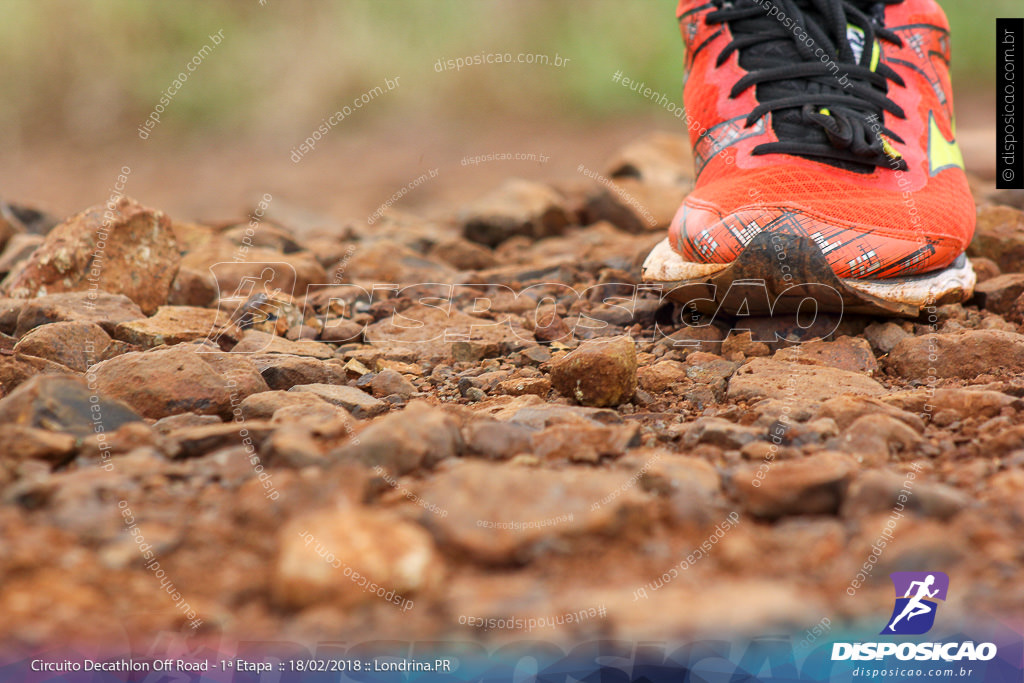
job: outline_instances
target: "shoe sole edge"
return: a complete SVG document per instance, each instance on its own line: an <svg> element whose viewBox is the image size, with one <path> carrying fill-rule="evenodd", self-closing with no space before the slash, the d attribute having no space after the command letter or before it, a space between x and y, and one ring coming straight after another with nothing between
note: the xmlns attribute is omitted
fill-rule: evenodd
<svg viewBox="0 0 1024 683"><path fill-rule="evenodd" d="M731 312L730 293L740 283L763 285L767 296L762 300L733 296L734 300L742 300L750 314L768 315L798 311L809 295L816 299L819 310L896 317L918 317L926 307L966 301L973 295L976 277L969 260L964 256L944 270L917 276L882 280L864 280L837 277L817 247L807 238L764 234L754 239L735 262L724 264L690 263L672 249L669 237L656 245L643 263L640 276L645 283L671 285L674 290L685 289L671 299L700 300L699 308L709 308L708 303L714 300L717 310Z"/></svg>

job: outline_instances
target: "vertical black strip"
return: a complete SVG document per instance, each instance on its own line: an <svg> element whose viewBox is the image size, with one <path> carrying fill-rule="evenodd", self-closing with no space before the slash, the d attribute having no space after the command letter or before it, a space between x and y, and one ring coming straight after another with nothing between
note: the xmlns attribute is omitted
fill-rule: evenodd
<svg viewBox="0 0 1024 683"><path fill-rule="evenodd" d="M1024 189L1024 18L998 18L996 22L997 144L997 189Z"/></svg>

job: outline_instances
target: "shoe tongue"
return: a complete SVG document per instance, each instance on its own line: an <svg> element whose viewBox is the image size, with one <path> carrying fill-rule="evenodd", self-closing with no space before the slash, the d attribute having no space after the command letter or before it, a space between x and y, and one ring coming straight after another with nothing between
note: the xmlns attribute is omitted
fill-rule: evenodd
<svg viewBox="0 0 1024 683"><path fill-rule="evenodd" d="M855 62L859 63L863 55L865 48L865 32L859 27L852 24L847 24L846 38L849 43L854 55Z"/></svg>
<svg viewBox="0 0 1024 683"><path fill-rule="evenodd" d="M809 122L801 107L774 110L772 114L772 126L779 140L789 140L817 144L831 145L830 139L823 127ZM739 64L744 70L753 71L764 67L765 63L784 61L794 64L803 63L802 58L792 38L782 38L756 44L740 51ZM834 87L803 79L766 82L755 87L758 102L763 102L806 94L816 94L824 92L839 93L844 91L837 81ZM865 32L859 27L848 23L846 37L858 62L865 51ZM811 2L798 0L798 7L803 11L806 23L814 22L821 26L827 25ZM840 78L844 72L843 63L839 63L840 68L835 77ZM864 4L873 4L873 0L869 0ZM826 46L832 50L835 46Z"/></svg>

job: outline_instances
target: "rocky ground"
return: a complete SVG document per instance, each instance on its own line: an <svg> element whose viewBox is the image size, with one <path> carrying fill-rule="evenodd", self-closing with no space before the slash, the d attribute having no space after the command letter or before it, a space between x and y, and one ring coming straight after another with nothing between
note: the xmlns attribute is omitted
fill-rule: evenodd
<svg viewBox="0 0 1024 683"><path fill-rule="evenodd" d="M892 570L946 571L953 585L943 616L1024 615L1021 529L1024 501L1024 198L975 183L980 223L971 251L982 281L972 302L935 308L917 321L822 315L804 334L792 320L748 319L741 334L725 316L705 319L638 285L639 266L692 182L683 139L660 136L632 144L600 172L615 181L552 186L514 180L437 224L391 210L378 222L329 233L308 220L267 219L210 225L184 222L124 197L61 222L15 203L0 207L0 615L0 643L30 647L59 642L109 642L115 633L177 631L265 640L423 639L668 638L720 630L810 629L890 612Z"/></svg>

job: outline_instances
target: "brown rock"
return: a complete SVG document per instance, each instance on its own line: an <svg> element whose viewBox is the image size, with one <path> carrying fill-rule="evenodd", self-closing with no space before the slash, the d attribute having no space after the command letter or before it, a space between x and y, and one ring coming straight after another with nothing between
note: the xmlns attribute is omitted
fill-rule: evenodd
<svg viewBox="0 0 1024 683"><path fill-rule="evenodd" d="M824 402L816 413L817 417L832 418L841 430L845 430L861 417L878 414L885 415L905 423L919 433L924 431L924 421L917 415L920 411L892 401L892 396L887 396L881 399L859 396L840 396Z"/></svg>
<svg viewBox="0 0 1024 683"><path fill-rule="evenodd" d="M730 360L741 360L751 357L763 357L771 355L771 349L766 343L759 341L754 341L750 331L746 331L738 334L730 334L723 343L721 352L724 357Z"/></svg>
<svg viewBox="0 0 1024 683"><path fill-rule="evenodd" d="M900 341L912 335L897 324L892 322L884 323L873 323L867 326L864 331L864 337L873 349L879 353L884 354L890 353Z"/></svg>
<svg viewBox="0 0 1024 683"><path fill-rule="evenodd" d="M492 370L473 376L469 376L461 377L457 384L461 390L466 387L473 386L481 388L487 391L493 390L499 382L509 379L509 372L500 370Z"/></svg>
<svg viewBox="0 0 1024 683"><path fill-rule="evenodd" d="M81 439L77 455L79 459L98 461L102 464L112 456L124 456L138 449L157 450L167 455L174 455L175 445L167 440L143 421L127 423L112 432L103 432L89 435Z"/></svg>
<svg viewBox="0 0 1024 683"><path fill-rule="evenodd" d="M933 375L939 378L957 378L972 379L978 375L1002 371L1014 374L1024 371L1024 335L998 330L971 330L952 334L931 334L905 339L899 343L889 356L888 367L897 374L903 377L925 381Z"/></svg>
<svg viewBox="0 0 1024 683"><path fill-rule="evenodd" d="M460 394L470 402L478 402L486 399L487 395L485 391L475 386L467 386L469 387L460 388Z"/></svg>
<svg viewBox="0 0 1024 683"><path fill-rule="evenodd" d="M302 250L302 246L297 242L293 234L285 228L262 220L254 225L248 222L222 231L221 235L226 239L237 246L249 246L268 249L285 253L293 253Z"/></svg>
<svg viewBox="0 0 1024 683"><path fill-rule="evenodd" d="M536 429L541 429L559 423L573 423L599 425L620 424L624 421L615 410L548 403L536 395L524 395L517 397L501 396L490 399L473 412L494 419L515 422Z"/></svg>
<svg viewBox="0 0 1024 683"><path fill-rule="evenodd" d="M749 413L757 418L753 424L767 428L773 426L777 422L789 423L794 421L799 422L807 422L817 416L822 404L816 401L775 399L765 399L749 405ZM744 419L742 424L747 424L748 419Z"/></svg>
<svg viewBox="0 0 1024 683"><path fill-rule="evenodd" d="M61 364L41 358L20 354L0 354L0 396L5 396L9 394L17 387L31 378L38 375L64 375L69 376L73 375L73 371Z"/></svg>
<svg viewBox="0 0 1024 683"><path fill-rule="evenodd" d="M312 467L325 467L333 463L325 456L329 446L314 436L310 423L281 423L264 441L261 447L260 457L263 462L280 468L301 469ZM281 411L288 411L295 407L285 407Z"/></svg>
<svg viewBox="0 0 1024 683"><path fill-rule="evenodd" d="M312 341L316 340L319 334L319 329L305 324L301 324L297 326L289 328L286 335L286 339L290 341Z"/></svg>
<svg viewBox="0 0 1024 683"><path fill-rule="evenodd" d="M982 440L980 451L985 457L994 458L1000 458L1007 457L1012 453L1024 450L1024 425L1019 425L1000 430L993 436Z"/></svg>
<svg viewBox="0 0 1024 683"><path fill-rule="evenodd" d="M46 359L63 365L77 372L85 372L89 366L105 358L104 354L111 340L104 330L94 323L84 322L60 322L43 325L33 329L20 339L14 348L15 352Z"/></svg>
<svg viewBox="0 0 1024 683"><path fill-rule="evenodd" d="M24 234L25 228L17 218L10 211L6 204L0 203L0 253L11 237L20 234Z"/></svg>
<svg viewBox="0 0 1024 683"><path fill-rule="evenodd" d="M308 340L292 341L268 333L249 329L235 347L231 349L233 353L286 354L297 356L305 356L323 360L334 358L334 352L332 348L322 343Z"/></svg>
<svg viewBox="0 0 1024 683"><path fill-rule="evenodd" d="M870 376L877 373L878 365L869 343L865 339L843 336L831 342L817 340L804 343L797 346L781 349L774 354L773 359L777 360L822 365L847 371L863 373Z"/></svg>
<svg viewBox="0 0 1024 683"><path fill-rule="evenodd" d="M460 270L480 270L494 267L499 264L492 251L475 243L462 239L453 239L435 245L428 254L433 258L438 259Z"/></svg>
<svg viewBox="0 0 1024 683"><path fill-rule="evenodd" d="M573 335L572 331L566 323L564 319L553 310L537 312L536 323L533 327L533 335L536 340L542 342L551 342L558 341L565 342L571 339Z"/></svg>
<svg viewBox="0 0 1024 683"><path fill-rule="evenodd" d="M979 306L999 314L1004 314L1013 310L1015 301L1024 291L1024 273L1009 273L995 277L978 284L975 288L975 299Z"/></svg>
<svg viewBox="0 0 1024 683"><path fill-rule="evenodd" d="M0 256L0 276L6 275L23 264L45 241L44 236L31 234L16 234L11 236Z"/></svg>
<svg viewBox="0 0 1024 683"><path fill-rule="evenodd" d="M271 421L276 425L304 425L319 426L325 423L332 423L343 419L350 425L354 424L354 420L349 413L339 406L333 405L324 401L311 407L295 405L284 406L273 413Z"/></svg>
<svg viewBox="0 0 1024 683"><path fill-rule="evenodd" d="M64 321L91 322L97 324L111 335L117 324L144 318L145 314L134 302L122 295L102 293L79 292L37 297L25 303L21 308L18 314L15 336L21 337L34 328L45 324Z"/></svg>
<svg viewBox="0 0 1024 683"><path fill-rule="evenodd" d="M393 370L385 369L374 376L370 382L370 386L374 396L380 398L392 395L397 395L407 399L417 392L416 387L400 373Z"/></svg>
<svg viewBox="0 0 1024 683"><path fill-rule="evenodd" d="M128 353L100 363L92 368L100 392L125 401L145 417L160 418L184 412L230 416L232 408L231 401L233 396L238 402L251 394L269 390L266 383L248 357L213 351L210 347L187 344L180 344L171 347L155 349L147 352Z"/></svg>
<svg viewBox="0 0 1024 683"><path fill-rule="evenodd" d="M685 327L665 337L659 341L660 345L671 349L700 351L712 354L718 354L722 353L722 347L725 334L718 328L712 325L700 326Z"/></svg>
<svg viewBox="0 0 1024 683"><path fill-rule="evenodd" d="M624 454L628 448L640 445L638 425L604 426L568 424L570 425L554 425L532 435L532 451L538 457L547 461L560 460L595 463L604 457L618 457Z"/></svg>
<svg viewBox="0 0 1024 683"><path fill-rule="evenodd" d="M342 318L332 318L327 321L319 335L320 341L341 343L352 342L361 342L363 331L366 325Z"/></svg>
<svg viewBox="0 0 1024 683"><path fill-rule="evenodd" d="M356 366L349 366L349 362L356 361L365 368L373 368L378 371L385 368L382 366L377 366L385 352L381 349L370 345L361 345L357 346L353 345L348 347L340 354L346 362L345 365L349 372L355 371ZM358 374L362 372L362 367L355 373ZM389 369L396 369L388 365Z"/></svg>
<svg viewBox="0 0 1024 683"><path fill-rule="evenodd" d="M352 358L343 364L343 368L348 378L353 379L358 379L374 373L362 363L354 358Z"/></svg>
<svg viewBox="0 0 1024 683"><path fill-rule="evenodd" d="M176 457L182 459L199 457L214 451L235 446L244 446L244 440L249 438L254 449L259 452L262 441L273 431L270 423L264 420L247 420L243 422L234 421L197 427L187 427L167 433L167 438L178 446Z"/></svg>
<svg viewBox="0 0 1024 683"><path fill-rule="evenodd" d="M721 509L721 478L716 468L701 458L681 456L677 454L654 449L637 449L627 456L634 472L633 476L640 475L640 484L643 489L668 499L669 520L687 526L709 526L722 519L727 513ZM621 463L626 464L626 458Z"/></svg>
<svg viewBox="0 0 1024 683"><path fill-rule="evenodd" d="M997 263L1003 273L1017 273L1024 272L1024 213L1008 206L987 206L979 208L975 234L967 250L968 256L988 258Z"/></svg>
<svg viewBox="0 0 1024 683"><path fill-rule="evenodd" d="M685 456L670 452L653 449L642 449L629 454L636 464L641 462L642 484L645 490L656 491L663 494L680 487L687 482L694 483L710 496L719 492L722 487L721 477L715 467L701 458Z"/></svg>
<svg viewBox="0 0 1024 683"><path fill-rule="evenodd" d="M49 232L43 245L36 250L28 260L11 271L4 283L8 295L17 298L30 298L43 294L87 291L96 286L102 291L125 295L147 313L152 313L166 301L181 258L169 219L161 212L146 208L124 196L112 207L98 205L74 216ZM101 258L94 257L99 250Z"/></svg>
<svg viewBox="0 0 1024 683"><path fill-rule="evenodd" d="M42 375L28 380L0 401L0 423L64 432L80 438L100 431L111 432L128 423L142 421L141 416L123 403L105 396L101 388L99 394L79 378L51 375Z"/></svg>
<svg viewBox="0 0 1024 683"><path fill-rule="evenodd" d="M625 178L634 178L650 185L687 188L693 184L692 157L692 148L688 136L658 132L643 137L628 144L618 151L608 164L609 177L618 179Z"/></svg>
<svg viewBox="0 0 1024 683"><path fill-rule="evenodd" d="M687 374L688 366L678 361L667 360L640 367L637 374L639 386L648 392L660 393L676 387L687 386L690 382Z"/></svg>
<svg viewBox="0 0 1024 683"><path fill-rule="evenodd" d="M802 445L823 443L838 435L840 431L835 422L829 418L822 418L803 423L789 425L784 435L785 442L792 446L798 447ZM780 425L775 425L771 433L773 437L781 431Z"/></svg>
<svg viewBox="0 0 1024 683"><path fill-rule="evenodd" d="M13 334L16 328L18 315L26 302L22 300L6 298L0 298L0 333L7 334Z"/></svg>
<svg viewBox="0 0 1024 683"><path fill-rule="evenodd" d="M387 404L367 393L357 388L344 385L314 384L293 386L289 391L310 393L329 403L342 407L351 413L357 419L372 417L387 411Z"/></svg>
<svg viewBox="0 0 1024 683"><path fill-rule="evenodd" d="M478 360L514 351L526 345L528 339L532 344L532 336L514 319L506 316L496 321L473 317L456 310L447 311L437 307L417 304L367 327L363 335L368 342L386 352L399 353L408 352L422 361L448 360L458 356L465 360Z"/></svg>
<svg viewBox="0 0 1024 683"><path fill-rule="evenodd" d="M216 305L219 293L217 282L210 270L181 265L172 283L167 302L169 305L182 306L211 307Z"/></svg>
<svg viewBox="0 0 1024 683"><path fill-rule="evenodd" d="M841 515L848 519L861 520L875 513L913 511L923 516L947 520L969 505L969 498L958 490L942 484L923 481L919 475L913 471L903 473L875 470L862 473L853 481L842 505Z"/></svg>
<svg viewBox="0 0 1024 683"><path fill-rule="evenodd" d="M975 257L970 259L972 267L975 272L978 283L985 282L1001 274L999 267L995 262L990 259L982 257Z"/></svg>
<svg viewBox="0 0 1024 683"><path fill-rule="evenodd" d="M470 241L493 247L513 236L522 235L535 239L561 233L570 222L564 199L559 193L546 185L530 181L515 179L508 181L496 190L464 208L459 215L463 236Z"/></svg>
<svg viewBox="0 0 1024 683"><path fill-rule="evenodd" d="M868 319L861 316L844 315L840 313L827 313L820 311L810 321L803 318L799 320L794 315L770 316L752 316L743 318L741 327L750 331L753 339L767 344L773 351L788 346L792 343L797 342L831 338L842 334L861 335Z"/></svg>
<svg viewBox="0 0 1024 683"><path fill-rule="evenodd" d="M857 419L845 430L838 442L838 448L857 457L861 461L871 465L879 465L887 463L894 456L906 457L916 452L923 442L923 438L912 428L902 421L888 415L880 414L870 414Z"/></svg>
<svg viewBox="0 0 1024 683"><path fill-rule="evenodd" d="M724 449L739 449L751 442L766 439L767 435L763 428L742 426L721 418L703 417L695 421L686 432L684 438L684 444L691 447L701 444L709 444Z"/></svg>
<svg viewBox="0 0 1024 683"><path fill-rule="evenodd" d="M683 392L683 398L696 410L702 411L724 400L725 389L714 385L697 384Z"/></svg>
<svg viewBox="0 0 1024 683"><path fill-rule="evenodd" d="M417 363L407 362L382 358L377 358L374 363L374 367L377 372L383 372L387 370L392 370L403 375L410 375L416 377L421 377L425 374L423 367Z"/></svg>
<svg viewBox="0 0 1024 683"><path fill-rule="evenodd" d="M637 324L646 329L653 327L657 314L665 304L661 300L652 298L636 298L628 304L603 302L592 306L587 312L587 317L592 320L602 321L616 327L627 328ZM587 321L586 326L593 325L592 322ZM578 329L584 325L577 325Z"/></svg>
<svg viewBox="0 0 1024 683"><path fill-rule="evenodd" d="M1016 323L1024 322L1024 294L1022 294L1015 299L1007 312L1001 315L997 314L993 311L985 311L989 314L982 320L982 327L986 329L996 329L1008 331L1017 331Z"/></svg>
<svg viewBox="0 0 1024 683"><path fill-rule="evenodd" d="M271 389L286 391L297 385L320 384L344 384L349 378L344 366L337 360L324 361L311 357L294 356L282 354L261 355L249 356Z"/></svg>
<svg viewBox="0 0 1024 683"><path fill-rule="evenodd" d="M775 462L767 471L760 466L744 466L733 474L733 487L740 502L749 513L759 517L774 518L795 515L833 515L838 511L854 468L846 457L833 453L826 452L799 460Z"/></svg>
<svg viewBox="0 0 1024 683"><path fill-rule="evenodd" d="M629 336L585 342L577 349L552 363L551 374L552 385L563 395L569 397L582 404L596 407L615 406L627 401L634 395L637 383L637 362L634 342Z"/></svg>
<svg viewBox="0 0 1024 683"><path fill-rule="evenodd" d="M627 473L575 468L562 471L531 469L502 464L467 461L433 477L415 491L423 500L433 501L449 515L425 515L423 520L440 543L458 550L479 561L498 564L527 561L553 547L557 539L568 541L575 537L596 534L611 536L628 526L630 519L641 524L652 515L648 496L636 486L623 488L629 478ZM602 505L603 500L617 490L622 493Z"/></svg>
<svg viewBox="0 0 1024 683"><path fill-rule="evenodd" d="M606 184L601 183L589 196L585 206L585 212L589 222L606 221L629 233L643 233L667 228L688 191L689 187L654 185L631 177L621 176Z"/></svg>
<svg viewBox="0 0 1024 683"><path fill-rule="evenodd" d="M360 247L348 261L344 272L347 280L366 281L373 283L391 283L403 285L431 282L451 282L456 272L449 267L434 261L401 244L388 240L381 240Z"/></svg>
<svg viewBox="0 0 1024 683"><path fill-rule="evenodd" d="M277 390L279 391L268 391L250 395L241 401L240 405L242 417L246 420L263 420L272 418L278 410L287 407L293 407L311 410L317 410L326 406L332 408L338 414L346 414L343 408L328 403L321 398L309 392L296 392Z"/></svg>
<svg viewBox="0 0 1024 683"><path fill-rule="evenodd" d="M495 388L498 393L516 396L527 394L534 394L542 397L546 397L551 389L551 381L545 377L539 377L531 378L521 377L498 382Z"/></svg>
<svg viewBox="0 0 1024 683"><path fill-rule="evenodd" d="M862 374L823 366L806 365L769 359L756 358L739 369L729 382L728 395L729 399L748 400L765 397L778 399L797 398L804 400L823 401L846 394L877 396L885 393L884 386Z"/></svg>
<svg viewBox="0 0 1024 683"><path fill-rule="evenodd" d="M332 230L324 234L323 230L318 230L316 235L304 238L303 243L308 251L316 255L319 262L326 268L344 261L346 255L352 256L359 246L350 240L352 236L350 232L339 226L340 230ZM336 281L338 278L335 272L328 272L329 278Z"/></svg>
<svg viewBox="0 0 1024 683"><path fill-rule="evenodd" d="M113 336L117 339L133 344L144 349L154 348L158 346L205 340L216 343L223 348L233 346L242 335L242 331L232 324L228 315L218 310L186 306L160 306L152 317L120 323L114 329Z"/></svg>
<svg viewBox="0 0 1024 683"><path fill-rule="evenodd" d="M329 466L333 472L346 473L349 480L357 481L365 478L368 474L362 465L351 463L339 466L337 459L328 456L333 450L360 441L354 430L354 421L340 407L327 405L344 414L340 417L325 420L326 414L319 407L307 410L299 419L286 420L288 415L305 409L297 405L283 407L276 412L273 421L276 428L263 443L261 457L270 464L299 469L314 466L325 468ZM361 494L357 499L363 499Z"/></svg>
<svg viewBox="0 0 1024 683"><path fill-rule="evenodd" d="M219 298L233 300L248 297L257 293L270 294L279 289L282 296L301 298L307 293L310 285L326 283L328 279L325 271L313 254L302 252L287 254L263 248L253 248L247 252L245 261L235 261L237 247L226 240L218 238L205 249L189 253L182 259L181 266L197 272L212 272Z"/></svg>
<svg viewBox="0 0 1024 683"><path fill-rule="evenodd" d="M523 283L544 284L555 282L567 282L577 280L580 271L574 264L578 254L573 258L554 258L538 255L535 260L528 255L528 248L533 242L525 237L513 237L495 251L500 262L513 264L474 272L471 279L475 282L484 282L494 285L516 286ZM511 307L510 311L525 313L522 309L528 307L531 311L536 307L536 303L525 300L520 305ZM536 245L546 245L547 240L539 240ZM514 298L515 293L507 295Z"/></svg>
<svg viewBox="0 0 1024 683"><path fill-rule="evenodd" d="M537 430L516 423L491 420L475 420L463 429L463 435L467 452L474 455L495 460L505 460L520 454L533 453L532 436Z"/></svg>
<svg viewBox="0 0 1024 683"><path fill-rule="evenodd" d="M304 305L316 311L322 316L348 318L365 317L364 313L355 313L355 309L360 301L366 301L370 294L367 290L360 286L353 284L329 284L322 287L316 287L302 299ZM378 303L382 300L387 300L389 292L379 291L373 300ZM353 254L356 249L353 245ZM334 277L333 272L330 277Z"/></svg>
<svg viewBox="0 0 1024 683"><path fill-rule="evenodd" d="M685 363L687 367L686 374L689 379L700 384L716 384L721 383L724 388L724 381L728 379L741 367L740 363L726 360L718 356L699 351L695 351L688 355Z"/></svg>
<svg viewBox="0 0 1024 683"><path fill-rule="evenodd" d="M8 222L15 226L18 231L25 231L31 234L44 235L51 231L54 227L60 223L59 219L52 215L33 206L11 202L3 202L0 211L4 221Z"/></svg>
<svg viewBox="0 0 1024 683"><path fill-rule="evenodd" d="M206 248L213 242L217 234L217 230L213 227L196 223L172 220L172 229L181 252L186 253Z"/></svg>
<svg viewBox="0 0 1024 683"><path fill-rule="evenodd" d="M935 415L944 411L950 411L961 419L972 417L987 418L997 417L1006 409L1016 410L1023 407L1021 400L998 391L952 388L941 388L933 390L928 389L891 394L883 399L886 404L921 415Z"/></svg>
<svg viewBox="0 0 1024 683"><path fill-rule="evenodd" d="M331 455L341 459L360 462L370 466L381 466L396 474L405 474L421 467L429 468L444 459L457 456L463 449L462 439L456 423L448 414L421 401L415 401L403 410L376 421L359 433L357 437Z"/></svg>
<svg viewBox="0 0 1024 683"><path fill-rule="evenodd" d="M155 422L152 426L153 430L158 433L164 435L168 434L173 431L190 427L199 427L222 423L221 419L217 416L213 415L199 415L190 412L186 412L163 418Z"/></svg>
<svg viewBox="0 0 1024 683"><path fill-rule="evenodd" d="M414 598L429 593L437 587L444 575L443 560L436 551L429 535L421 528L394 514L345 506L308 514L292 520L282 528L277 544L278 552L272 584L273 598L281 606L292 609L326 605L350 608L360 604L393 603L395 608L406 612L414 606ZM382 588L383 595L363 589L364 580Z"/></svg>
<svg viewBox="0 0 1024 683"><path fill-rule="evenodd" d="M6 460L7 464L29 460L42 460L55 465L64 462L74 454L76 445L76 438L69 434L56 433L52 431L15 424L5 424L0 427L0 440L4 445L0 452L0 463Z"/></svg>
<svg viewBox="0 0 1024 683"><path fill-rule="evenodd" d="M232 310L232 318L240 328L253 330L284 338L288 335L289 331L306 326L311 326L318 330L320 324L311 307L307 308L297 299L282 292L266 292L267 288L272 284L279 284L275 281L264 284L263 291L257 291L243 300L241 296L231 296L220 300L218 304L227 310ZM265 268L275 273L280 272L279 264Z"/></svg>

